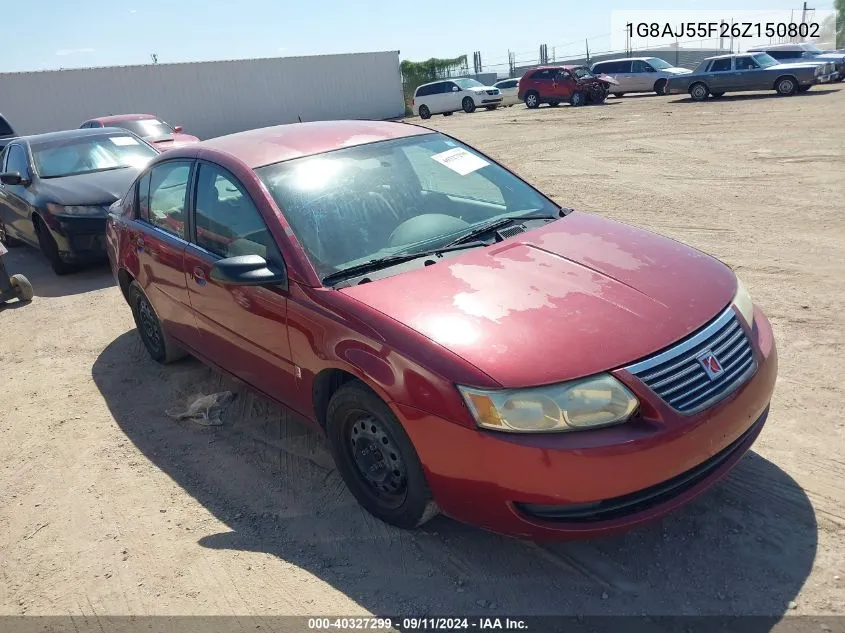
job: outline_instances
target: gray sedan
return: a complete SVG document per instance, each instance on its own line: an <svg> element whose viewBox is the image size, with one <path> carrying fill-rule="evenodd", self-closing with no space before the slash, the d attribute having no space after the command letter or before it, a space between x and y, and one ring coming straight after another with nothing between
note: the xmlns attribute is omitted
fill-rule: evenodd
<svg viewBox="0 0 845 633"><path fill-rule="evenodd" d="M693 73L671 78L668 87L669 94L675 94L688 92L693 100L702 101L709 95L720 97L727 92L767 90L775 90L778 95L787 96L808 90L812 85L830 80L830 76L824 74L822 67L816 64L781 64L766 53L724 55L705 59Z"/></svg>

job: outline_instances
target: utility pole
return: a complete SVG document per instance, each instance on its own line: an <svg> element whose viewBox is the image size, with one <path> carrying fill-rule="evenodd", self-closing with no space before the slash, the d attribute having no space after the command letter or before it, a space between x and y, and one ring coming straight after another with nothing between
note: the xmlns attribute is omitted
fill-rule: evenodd
<svg viewBox="0 0 845 633"><path fill-rule="evenodd" d="M586 60L586 64L589 65L590 61L589 45L588 40L589 39L585 39Z"/></svg>

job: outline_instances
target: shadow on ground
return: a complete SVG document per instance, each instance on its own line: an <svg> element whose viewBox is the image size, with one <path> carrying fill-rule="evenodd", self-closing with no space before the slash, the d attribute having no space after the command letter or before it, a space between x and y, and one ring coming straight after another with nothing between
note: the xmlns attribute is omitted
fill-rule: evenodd
<svg viewBox="0 0 845 633"><path fill-rule="evenodd" d="M36 249L26 246L11 247L4 259L7 270L10 275L18 273L25 275L34 287L35 297L55 297L79 294L101 289L115 284L108 263L75 267L68 274L59 276L54 273L44 256Z"/></svg>
<svg viewBox="0 0 845 633"><path fill-rule="evenodd" d="M750 94L742 93L728 93L718 98L708 97L705 103L732 102L766 99L774 99L783 98L771 90L763 93L754 93ZM828 95L839 91L838 88L821 89L819 88L812 88L811 90L793 96L793 98L803 98ZM703 103L694 101L688 96L672 100L671 103Z"/></svg>
<svg viewBox="0 0 845 633"><path fill-rule="evenodd" d="M311 572L371 612L386 614L607 614L685 615L690 614L784 614L810 572L817 548L817 525L812 507L800 486L774 464L751 452L727 479L693 503L661 521L614 538L578 543L532 543L505 538L439 517L416 532L397 531L364 513L345 489L319 437L289 420L283 411L191 359L164 368L148 359L133 330L114 340L97 359L91 372L118 425L139 450L230 529L198 539L201 547L265 552ZM162 411L190 393L208 393L235 388L239 396L225 413L223 427L206 427L169 420Z"/></svg>

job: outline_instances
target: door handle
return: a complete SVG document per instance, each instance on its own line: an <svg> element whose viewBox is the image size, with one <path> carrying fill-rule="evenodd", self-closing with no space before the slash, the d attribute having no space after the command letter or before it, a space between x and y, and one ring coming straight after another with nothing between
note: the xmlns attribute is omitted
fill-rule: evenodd
<svg viewBox="0 0 845 633"><path fill-rule="evenodd" d="M203 286L207 283L205 272L200 268L196 266L193 270L192 275L194 280L198 285Z"/></svg>

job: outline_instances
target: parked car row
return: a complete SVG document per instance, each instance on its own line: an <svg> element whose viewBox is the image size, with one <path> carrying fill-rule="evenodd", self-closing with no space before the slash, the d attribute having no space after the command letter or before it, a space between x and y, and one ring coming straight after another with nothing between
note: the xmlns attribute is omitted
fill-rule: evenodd
<svg viewBox="0 0 845 633"><path fill-rule="evenodd" d="M728 92L751 90L773 90L785 96L808 90L812 85L845 80L845 54L834 51L827 53L811 44L782 44L752 48L746 53L715 56L703 60L695 71L673 66L664 60L656 57L623 58L600 61L589 67L582 65L556 65L535 67L521 77L502 80L488 87L473 79L442 80L420 86L414 95L413 111L425 120L434 114L450 115L459 109L469 113L482 105L490 110L523 102L530 109L546 103L553 107L565 102L575 106L591 103L601 103L609 96L621 97L628 93L653 92L660 95L688 92L694 100L702 100L710 96L719 97Z"/></svg>

